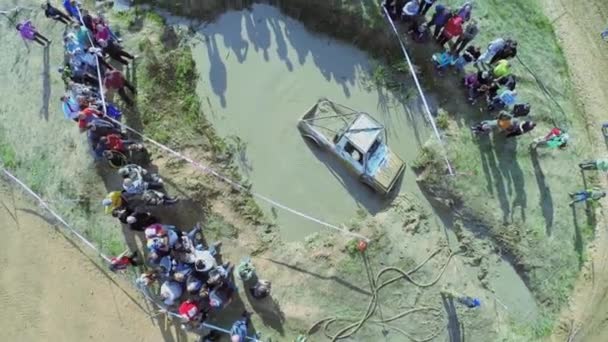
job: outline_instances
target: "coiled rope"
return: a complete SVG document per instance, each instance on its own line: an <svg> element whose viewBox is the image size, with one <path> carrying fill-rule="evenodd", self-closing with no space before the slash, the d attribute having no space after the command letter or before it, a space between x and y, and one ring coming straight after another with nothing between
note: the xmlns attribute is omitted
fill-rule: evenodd
<svg viewBox="0 0 608 342"><path fill-rule="evenodd" d="M391 322L416 312L430 312L437 316L441 316L443 321L442 310L435 307L423 306L407 310L388 318L383 318L379 320L369 320L375 313L379 306L378 299L378 295L380 291L387 286L401 279L405 279L416 287L425 288L435 285L443 275L455 253L451 251L448 257L440 271L432 280L426 283L421 283L413 279L411 275L415 273L436 255L445 249L441 248L433 252L422 262L411 270L407 271L393 266L382 268L373 278L369 272L372 295L368 304L366 311L360 319L333 317L327 317L313 324L306 334L311 335L317 327L322 326L324 334L333 342L350 337L359 331L364 324L368 322L385 326L385 327L396 331L415 342L426 342L431 340L438 336L443 330L443 328L438 328L426 337L419 338L415 337L401 329L387 324ZM333 335L329 333L329 328L335 323L340 321L352 322ZM399 275L380 283L381 277L390 272L397 272ZM365 254L362 255L367 269L368 263Z"/></svg>

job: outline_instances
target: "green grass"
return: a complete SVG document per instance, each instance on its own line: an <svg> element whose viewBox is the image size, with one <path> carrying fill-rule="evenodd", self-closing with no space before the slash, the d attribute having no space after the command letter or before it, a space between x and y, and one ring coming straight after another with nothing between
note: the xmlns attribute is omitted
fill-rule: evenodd
<svg viewBox="0 0 608 342"><path fill-rule="evenodd" d="M466 213L481 219L493 240L515 257L519 271L529 277L528 285L543 310L544 319L550 320L533 329L536 337L545 336L551 332L551 319L566 302L585 255L585 245L593 236L593 229L585 222L586 214L583 209L577 209L578 223L574 224L572 211L568 206L568 192L584 188L581 175L576 166L579 161L588 157L591 150L587 135L584 117L575 102L565 60L549 21L536 1L522 0L505 1L490 0L475 3L474 16L478 19L482 33L474 42L484 48L490 40L499 36L516 38L519 42L518 55L535 73L566 112L562 113L521 64L514 60L514 72L519 79L518 88L521 100L532 104L532 119L539 124L531 134L510 140L499 137L472 137L467 128L472 123L488 117L474 112L468 105L449 105L459 110L451 110L460 126L450 130L447 145L451 162L459 175L442 184L451 189L452 193L463 201ZM564 151L539 150L536 156L527 148L532 138L546 134L554 123L567 129L574 138L574 144ZM429 154L423 149L420 159L428 164ZM582 230L578 243L572 239L576 229ZM460 2L446 1L454 6ZM444 120L438 117L438 126ZM593 183L593 175L587 181Z"/></svg>

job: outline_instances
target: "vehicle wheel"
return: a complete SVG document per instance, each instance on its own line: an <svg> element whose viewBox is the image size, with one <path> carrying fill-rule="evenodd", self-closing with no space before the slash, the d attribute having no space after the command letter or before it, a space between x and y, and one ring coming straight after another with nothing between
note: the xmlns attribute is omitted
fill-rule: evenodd
<svg viewBox="0 0 608 342"><path fill-rule="evenodd" d="M305 134L306 135L303 135L304 138L318 147L321 147L320 143L318 141L314 136Z"/></svg>

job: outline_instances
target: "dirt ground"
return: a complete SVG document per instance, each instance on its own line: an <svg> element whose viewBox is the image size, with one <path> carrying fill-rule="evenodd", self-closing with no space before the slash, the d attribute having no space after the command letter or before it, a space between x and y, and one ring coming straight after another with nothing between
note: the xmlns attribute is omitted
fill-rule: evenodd
<svg viewBox="0 0 608 342"><path fill-rule="evenodd" d="M543 0L547 15L553 22L569 65L570 71L581 106L591 120L588 128L591 141L596 141L595 148L596 155L605 155L606 149L600 128L603 121L608 118L605 110L608 106L605 75L608 70L608 62L605 57L608 50L608 46L600 39L600 33L605 27L608 14L608 2L596 0L585 2L565 2L561 0ZM590 249L590 259L584 266L579 280L570 300L570 307L564 310L562 314L561 324L557 326L552 341L563 341L569 337L568 341L608 341L608 236L606 232L606 219L599 219L596 229L596 238ZM603 183L607 184L604 177Z"/></svg>
<svg viewBox="0 0 608 342"><path fill-rule="evenodd" d="M3 333L2 341L163 341L163 335L146 313L148 309L137 298L127 284L118 284L90 261L88 255L80 251L48 222L46 218L38 214L40 210L17 191L9 188L3 180L0 184L0 259L0 305L4 308L0 313L0 329Z"/></svg>

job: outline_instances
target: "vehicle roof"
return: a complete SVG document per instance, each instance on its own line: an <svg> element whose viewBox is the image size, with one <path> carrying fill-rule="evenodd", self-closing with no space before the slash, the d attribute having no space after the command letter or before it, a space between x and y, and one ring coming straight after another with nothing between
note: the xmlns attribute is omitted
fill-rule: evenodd
<svg viewBox="0 0 608 342"><path fill-rule="evenodd" d="M366 113L361 113L354 121L344 134L345 138L360 151L366 154L383 130L383 126Z"/></svg>

